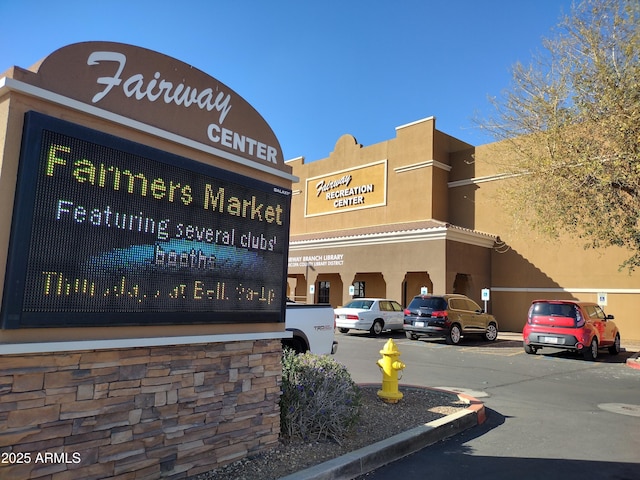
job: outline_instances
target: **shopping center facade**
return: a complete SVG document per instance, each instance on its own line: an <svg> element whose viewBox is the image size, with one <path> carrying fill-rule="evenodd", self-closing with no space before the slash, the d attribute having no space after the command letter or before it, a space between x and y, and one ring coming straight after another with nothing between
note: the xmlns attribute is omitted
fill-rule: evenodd
<svg viewBox="0 0 640 480"><path fill-rule="evenodd" d="M501 194L509 179L495 161L496 144L473 146L438 130L434 116L396 127L395 138L363 147L350 133L340 137L328 158L307 162L301 157L287 161L298 180L293 186L288 276L288 295L297 301L311 303L329 303L337 307L358 296L391 298L406 306L413 296L426 290L430 293L464 293L483 305L488 293L487 310L495 315L504 331L521 332L531 300L538 298L569 298L598 302L615 317L624 338L640 339L640 275L619 269L627 253L622 249L586 250L580 241L569 237L552 240L525 229L504 205Z"/></svg>

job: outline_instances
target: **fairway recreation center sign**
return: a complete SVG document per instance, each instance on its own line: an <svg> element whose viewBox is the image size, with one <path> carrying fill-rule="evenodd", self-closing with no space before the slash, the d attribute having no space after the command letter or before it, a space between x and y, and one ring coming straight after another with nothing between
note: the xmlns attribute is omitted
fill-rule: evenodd
<svg viewBox="0 0 640 480"><path fill-rule="evenodd" d="M387 161L383 160L355 168L306 179L306 189L305 216L316 216L386 205Z"/></svg>
<svg viewBox="0 0 640 480"><path fill-rule="evenodd" d="M281 322L284 318L290 206L290 190L35 112L26 113L2 307L2 328L69 326L91 326L250 322Z"/></svg>

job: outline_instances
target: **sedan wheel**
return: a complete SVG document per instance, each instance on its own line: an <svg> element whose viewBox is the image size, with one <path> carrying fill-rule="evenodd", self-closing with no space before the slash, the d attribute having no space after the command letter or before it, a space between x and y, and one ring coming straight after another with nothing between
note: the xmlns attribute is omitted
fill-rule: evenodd
<svg viewBox="0 0 640 480"><path fill-rule="evenodd" d="M487 327L484 337L487 341L494 341L497 339L498 333L497 327L494 323L490 323Z"/></svg>
<svg viewBox="0 0 640 480"><path fill-rule="evenodd" d="M417 340L418 338L419 337L412 332L408 331L406 331L406 337L411 340Z"/></svg>
<svg viewBox="0 0 640 480"><path fill-rule="evenodd" d="M380 320L376 320L373 324L369 332L375 335L379 335L382 333L383 329L383 325L381 321Z"/></svg>
<svg viewBox="0 0 640 480"><path fill-rule="evenodd" d="M618 334L617 333L614 342L614 344L609 347L609 353L612 355L616 355L621 352L620 351L620 335Z"/></svg>
<svg viewBox="0 0 640 480"><path fill-rule="evenodd" d="M457 324L453 324L455 325L452 325L450 330L446 338L446 340L447 344L456 345L460 342L461 338L461 330L459 325Z"/></svg>
<svg viewBox="0 0 640 480"><path fill-rule="evenodd" d="M347 328L339 328L339 332L344 334L348 333L349 329Z"/></svg>
<svg viewBox="0 0 640 480"><path fill-rule="evenodd" d="M533 346L523 342L523 346L525 353L535 355L537 351L537 348Z"/></svg>
<svg viewBox="0 0 640 480"><path fill-rule="evenodd" d="M594 337L591 342L589 348L585 349L583 353L585 360L589 361L593 361L597 358L598 354L598 342L596 337Z"/></svg>

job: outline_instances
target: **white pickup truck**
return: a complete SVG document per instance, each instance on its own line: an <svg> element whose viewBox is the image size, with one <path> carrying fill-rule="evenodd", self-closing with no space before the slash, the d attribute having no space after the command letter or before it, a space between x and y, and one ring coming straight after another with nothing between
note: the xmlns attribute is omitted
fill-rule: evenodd
<svg viewBox="0 0 640 480"><path fill-rule="evenodd" d="M328 304L301 304L287 301L285 323L285 329L293 334L292 338L282 338L283 347L288 347L299 353L310 352L317 355L333 354L337 351L338 343L335 339L335 324L333 308Z"/></svg>

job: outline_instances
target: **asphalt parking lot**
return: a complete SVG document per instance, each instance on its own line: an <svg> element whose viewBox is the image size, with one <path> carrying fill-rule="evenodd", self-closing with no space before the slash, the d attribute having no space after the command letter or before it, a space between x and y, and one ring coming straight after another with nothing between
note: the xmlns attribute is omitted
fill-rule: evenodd
<svg viewBox="0 0 640 480"><path fill-rule="evenodd" d="M582 360L582 355L554 348L544 348L534 355L527 355L524 351L522 345L522 334L517 332L499 332L498 339L493 342L487 342L475 337L464 338L460 344L455 346L447 345L443 339L436 339L422 338L418 340L409 340L402 331L387 331L376 337L368 332L352 331L345 335L336 331L336 341L346 343L347 339L366 341L381 341L385 342L391 337L400 350L410 348L422 348L441 349L454 348L459 354L470 353L507 357L522 355L538 360L553 359ZM610 355L605 349L600 351L596 362L607 363L631 363L637 359L640 368L640 341L625 341L623 337L622 344L622 351L617 355Z"/></svg>
<svg viewBox="0 0 640 480"><path fill-rule="evenodd" d="M469 338L456 345L433 339L414 341L407 339L403 332L386 332L379 336L358 332L335 335L340 344L336 360L345 364L357 383L381 382L381 373L376 362L385 343L392 337L400 353L400 359L406 366L400 375L400 384L424 386L468 395L481 401L485 407L487 420L483 424L458 434L453 438L425 448L405 459L399 460L366 475L370 479L402 477L407 480L425 478L427 464L430 478L475 478L479 480L506 480L521 476L535 478L544 471L545 478L638 478L640 442L640 403L638 397L639 369L629 367L640 351L638 343L623 340L620 355L610 355L604 348L595 361L585 361L582 355L548 348L533 355L525 354L520 333L502 333L494 343Z"/></svg>

